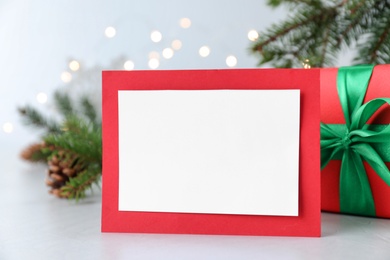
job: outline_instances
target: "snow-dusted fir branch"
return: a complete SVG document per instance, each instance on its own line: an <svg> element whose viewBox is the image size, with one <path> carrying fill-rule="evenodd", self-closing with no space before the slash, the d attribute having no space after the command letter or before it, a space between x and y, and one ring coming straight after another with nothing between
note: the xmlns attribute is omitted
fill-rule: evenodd
<svg viewBox="0 0 390 260"><path fill-rule="evenodd" d="M310 67L322 67L335 65L340 53L347 49L356 48L357 56L354 60L355 64L364 63L379 64L390 63L390 1L376 0L336 0L332 1L324 0L269 0L268 4L273 7L288 6L292 13L285 21L274 25L264 32L260 32L260 37L251 47L252 52L259 55L259 65L267 64L276 67L302 67L302 63L310 62Z"/></svg>

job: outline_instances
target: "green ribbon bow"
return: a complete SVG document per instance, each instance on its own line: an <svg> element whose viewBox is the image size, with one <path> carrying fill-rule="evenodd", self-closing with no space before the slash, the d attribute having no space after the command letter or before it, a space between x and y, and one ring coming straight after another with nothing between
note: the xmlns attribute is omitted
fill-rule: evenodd
<svg viewBox="0 0 390 260"><path fill-rule="evenodd" d="M389 145L390 137L390 124L386 125L368 125L366 123L375 113L380 107L386 103L390 105L390 98L377 98L363 104L364 99L372 73L374 66L368 65L363 66L345 67L340 68L338 72L337 85L339 97L346 123L345 125L334 125L321 123L321 170L325 167L331 159L341 159L340 180L340 211L346 213L373 216L376 214L374 201L366 172L363 163L363 159L367 162L386 184L390 186L390 173L384 161L389 159L386 152L380 151L381 144Z"/></svg>

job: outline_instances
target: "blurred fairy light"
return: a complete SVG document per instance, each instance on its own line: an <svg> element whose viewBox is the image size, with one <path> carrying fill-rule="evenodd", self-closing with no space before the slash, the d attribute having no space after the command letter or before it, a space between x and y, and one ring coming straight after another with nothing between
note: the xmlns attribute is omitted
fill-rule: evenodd
<svg viewBox="0 0 390 260"><path fill-rule="evenodd" d="M303 63L302 64L304 69L310 69L311 68L310 61L309 59L305 59Z"/></svg>
<svg viewBox="0 0 390 260"><path fill-rule="evenodd" d="M259 35L257 31L255 30L251 30L247 33L249 34L247 35L249 40L252 41L256 41L259 37Z"/></svg>
<svg viewBox="0 0 390 260"><path fill-rule="evenodd" d="M235 56L231 55L230 55L226 58L226 62L227 66L231 67L235 67L237 64L237 58Z"/></svg>
<svg viewBox="0 0 390 260"><path fill-rule="evenodd" d="M37 94L36 98L38 102L42 104L46 103L48 98L46 93L41 92Z"/></svg>
<svg viewBox="0 0 390 260"><path fill-rule="evenodd" d="M2 126L4 132L7 133L12 133L14 129L13 124L9 122L7 122L3 124L3 128Z"/></svg>
<svg viewBox="0 0 390 260"><path fill-rule="evenodd" d="M165 59L169 59L173 57L174 53L174 51L170 48L165 48L162 53L162 54Z"/></svg>
<svg viewBox="0 0 390 260"><path fill-rule="evenodd" d="M125 62L124 65L124 69L127 70L133 70L135 66L134 62L130 60L129 60Z"/></svg>
<svg viewBox="0 0 390 260"><path fill-rule="evenodd" d="M108 38L113 38L116 34L116 29L113 27L110 26L106 28L105 31L105 36Z"/></svg>
<svg viewBox="0 0 390 260"><path fill-rule="evenodd" d="M209 56L209 55L211 51L209 47L207 46L202 46L199 50L199 54L201 57L205 57Z"/></svg>
<svg viewBox="0 0 390 260"><path fill-rule="evenodd" d="M157 59L157 61L160 57L159 53L155 51L151 51L153 52L150 52L148 56L150 60L151 59Z"/></svg>
<svg viewBox="0 0 390 260"><path fill-rule="evenodd" d="M152 69L156 69L158 68L160 64L159 60L155 58L151 58L148 63L149 68Z"/></svg>
<svg viewBox="0 0 390 260"><path fill-rule="evenodd" d="M152 31L150 36L152 41L156 43L160 42L162 40L162 36L161 32L160 32L156 30L155 30L153 31Z"/></svg>
<svg viewBox="0 0 390 260"><path fill-rule="evenodd" d="M71 73L70 73L66 71L65 71L63 72L62 72L61 76L61 80L66 83L68 83L72 80L72 76Z"/></svg>
<svg viewBox="0 0 390 260"><path fill-rule="evenodd" d="M69 67L72 71L76 71L80 69L80 63L78 61L74 60L73 60L69 63Z"/></svg>
<svg viewBox="0 0 390 260"><path fill-rule="evenodd" d="M180 26L181 27L185 29L189 28L191 25L191 20L188 18L181 18L179 22Z"/></svg>
<svg viewBox="0 0 390 260"><path fill-rule="evenodd" d="M173 40L171 44L171 46L173 50L177 50L181 49L182 45L182 42L181 41L176 39L177 40Z"/></svg>

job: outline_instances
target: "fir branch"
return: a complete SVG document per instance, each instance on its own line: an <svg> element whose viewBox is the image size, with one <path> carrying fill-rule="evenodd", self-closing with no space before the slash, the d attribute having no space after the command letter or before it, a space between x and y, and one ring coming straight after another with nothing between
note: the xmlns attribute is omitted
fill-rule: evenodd
<svg viewBox="0 0 390 260"><path fill-rule="evenodd" d="M363 0L355 2L350 0L350 4L345 7L345 11L343 13L347 14L343 16L336 22L340 23L340 29L338 41L337 46L340 47L340 45L343 41L348 47L353 42L359 41L360 36L368 32L371 28L369 21L373 11L371 1Z"/></svg>
<svg viewBox="0 0 390 260"><path fill-rule="evenodd" d="M82 111L85 117L91 122L95 125L99 125L99 123L97 121L97 116L96 111L94 107L87 96L83 96L81 99L80 104L81 102Z"/></svg>
<svg viewBox="0 0 390 260"><path fill-rule="evenodd" d="M294 6L295 5L299 4L303 4L307 5L316 6L321 2L317 0L268 0L267 3L269 5L273 7L277 7L281 5L282 4L289 4Z"/></svg>
<svg viewBox="0 0 390 260"><path fill-rule="evenodd" d="M61 160L63 165L66 165L67 171L72 172L67 182L58 190L54 189L52 193L59 197L78 200L84 198L86 194L85 192L94 184L98 186L102 170L102 143L101 128L94 128L92 123L89 122L85 119L73 115L66 118L63 127L63 133L49 135L44 138L45 142L48 146L56 147L57 154L55 153L52 155L62 159ZM65 168L61 171L65 174Z"/></svg>
<svg viewBox="0 0 390 260"><path fill-rule="evenodd" d="M86 190L90 189L94 185L99 186L99 183L102 171L102 139L100 115L87 96L84 96L75 103L67 92L59 91L55 91L54 96L55 106L60 114L62 123L61 124L54 120L48 118L35 109L29 106L18 109L25 123L41 129L46 130L42 138L44 142L38 145L27 147L21 154L22 158L31 161L39 161L46 162L48 167L47 175L45 182L50 188L49 192L54 195L60 198L66 198L78 200L86 196Z"/></svg>
<svg viewBox="0 0 390 260"><path fill-rule="evenodd" d="M297 17L291 18L280 26L274 26L266 33L259 40L254 46L252 50L261 53L260 65L265 63L272 62L275 67L280 67L281 64L292 66L296 65L300 66L303 60L310 58L311 64L316 67L322 66L331 62L334 58L336 51L334 47L335 39L335 35L329 33L327 28L331 28L335 27L332 23L337 15L336 7L324 7L320 10L309 6L305 11L300 13ZM318 48L325 39L326 44L321 48ZM323 48L327 53L330 51L327 55L323 54ZM330 43L332 48L327 48ZM292 59L287 55L292 54ZM304 39L309 37L309 40Z"/></svg>
<svg viewBox="0 0 390 260"><path fill-rule="evenodd" d="M276 30L274 34L271 34L271 36L263 41L261 41L255 45L252 49L253 51L257 51L261 52L263 51L263 47L278 39L278 38L283 36L289 33L293 30L306 24L313 20L316 16L317 15L314 15L305 20L295 23L291 23L291 25L283 29L277 30ZM287 22L286 25L290 23L288 22Z"/></svg>
<svg viewBox="0 0 390 260"><path fill-rule="evenodd" d="M327 54L327 49L329 42L330 26L327 26L325 32L324 40L322 45L322 49L319 63L319 67L322 67L324 64L325 58L326 52Z"/></svg>
<svg viewBox="0 0 390 260"><path fill-rule="evenodd" d="M350 9L351 13L351 14L355 14L358 10L362 10L363 5L366 5L367 3L367 1L365 0L361 0L356 3L358 4L353 4L351 10ZM365 10L369 11L370 9L369 8L365 9Z"/></svg>
<svg viewBox="0 0 390 260"><path fill-rule="evenodd" d="M56 91L54 94L54 98L56 102L56 106L60 113L65 117L74 114L73 104L69 96L69 95L66 94L59 91Z"/></svg>
<svg viewBox="0 0 390 260"><path fill-rule="evenodd" d="M98 168L94 168L90 167L90 169L85 170L79 173L76 177L70 178L68 182L63 186L61 188L61 196L65 197L69 199L73 199L77 201L83 198L85 198L87 189L92 189L93 185L99 186L100 179L101 173Z"/></svg>
<svg viewBox="0 0 390 260"><path fill-rule="evenodd" d="M380 36L377 43L373 49L371 55L369 62L369 63L373 64L374 63L379 63L377 62L378 58L378 53L377 53L385 41L389 34L390 28L389 26L388 28L386 28Z"/></svg>
<svg viewBox="0 0 390 260"><path fill-rule="evenodd" d="M377 39L377 42L374 47L371 51L371 56L369 62L370 63L378 63L378 53L385 42L385 40L389 38L390 26L390 19L388 19L387 22L386 26L384 26L383 31L382 31Z"/></svg>
<svg viewBox="0 0 390 260"><path fill-rule="evenodd" d="M44 129L45 130L49 133L56 133L60 132L60 128L58 123L56 121L46 118L44 115L34 108L28 105L26 106L18 109L19 112L22 117L23 123L30 126L40 129Z"/></svg>
<svg viewBox="0 0 390 260"><path fill-rule="evenodd" d="M372 24L367 24L371 29L370 33L368 33L366 40L358 45L359 52L359 56L353 60L357 63L369 63L373 64L390 63L390 19L387 17L390 17L390 3L386 3L382 6L383 2L375 2L375 9L371 11L376 15L372 15Z"/></svg>
<svg viewBox="0 0 390 260"><path fill-rule="evenodd" d="M54 134L46 136L44 140L47 144L56 146L64 149L69 150L79 155L89 162L101 162L102 154L102 141L101 128L94 128L91 124L80 118L75 116L69 116L65 121L63 125L63 131L59 134Z"/></svg>
<svg viewBox="0 0 390 260"><path fill-rule="evenodd" d="M346 43L347 46L349 46L351 42L350 38L356 35L356 31L360 27L358 27L362 20L364 16L368 13L369 13L369 9L363 9L363 11L353 16L351 20L343 30L342 28L337 41L337 45L340 49L340 46L342 42ZM351 14L353 14L357 11L351 11Z"/></svg>
<svg viewBox="0 0 390 260"><path fill-rule="evenodd" d="M345 48L357 47L359 51L359 57L354 60L359 63L372 63L377 64L390 62L390 18L390 1L376 0L346 0L332 1L318 0L314 1L274 0L269 0L268 4L274 7L284 4L291 6L295 12L279 25L274 25L260 35L259 39L252 46L252 51L260 55L259 65L270 63L276 67L284 66L288 67L301 66L302 61L309 59L312 67L321 67L334 65L340 52Z"/></svg>

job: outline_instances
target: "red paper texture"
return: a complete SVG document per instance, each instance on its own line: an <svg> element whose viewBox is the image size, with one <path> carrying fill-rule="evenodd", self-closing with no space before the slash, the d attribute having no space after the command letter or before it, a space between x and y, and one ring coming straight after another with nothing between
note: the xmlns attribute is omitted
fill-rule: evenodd
<svg viewBox="0 0 390 260"><path fill-rule="evenodd" d="M195 70L173 71L103 71L103 184L102 213L102 232L162 233L191 234L253 235L320 236L320 191L319 116L319 96L320 70L288 69L243 69L239 70ZM199 90L203 89L301 89L301 114L299 176L299 217L214 214L136 212L118 211L118 90Z"/></svg>
<svg viewBox="0 0 390 260"><path fill-rule="evenodd" d="M320 108L321 114L321 121L326 124L345 124L344 116L339 99L336 86L338 69L334 68L330 69L321 69L321 104ZM333 212L340 212L339 193L339 176L341 160L333 160L321 171L321 198L322 210ZM372 191L376 210L376 216L381 217L390 218L390 188L374 171L365 161L364 163ZM386 97L390 97L390 65L375 66L364 101L364 103L375 98ZM390 106L384 106L376 113L372 120L367 123L371 124L390 124ZM386 165L389 167L390 163L386 161Z"/></svg>

